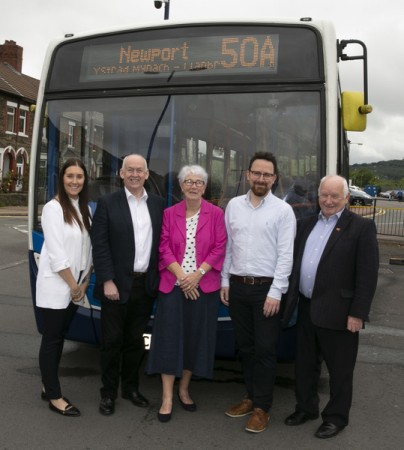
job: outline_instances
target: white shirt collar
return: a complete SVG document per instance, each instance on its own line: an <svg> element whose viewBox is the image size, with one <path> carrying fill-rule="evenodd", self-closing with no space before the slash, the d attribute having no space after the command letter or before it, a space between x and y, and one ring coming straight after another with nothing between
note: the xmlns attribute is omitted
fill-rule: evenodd
<svg viewBox="0 0 404 450"><path fill-rule="evenodd" d="M142 195L138 198L133 195L125 186L125 188L124 186L126 196L129 201L130 196L136 199L142 199L147 200L148 196L147 192L143 187L143 190Z"/></svg>

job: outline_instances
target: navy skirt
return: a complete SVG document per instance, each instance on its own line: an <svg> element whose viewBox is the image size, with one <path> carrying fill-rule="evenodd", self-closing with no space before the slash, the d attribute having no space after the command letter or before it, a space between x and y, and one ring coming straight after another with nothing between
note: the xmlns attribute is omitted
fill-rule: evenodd
<svg viewBox="0 0 404 450"><path fill-rule="evenodd" d="M189 370L196 376L204 378L213 378L214 360L216 340L217 317L220 301L219 291L206 294L199 289L200 296L195 300L186 299L181 289L177 286L168 294L159 293L158 300L146 370L149 375L154 373L174 375L180 379L183 370Z"/></svg>

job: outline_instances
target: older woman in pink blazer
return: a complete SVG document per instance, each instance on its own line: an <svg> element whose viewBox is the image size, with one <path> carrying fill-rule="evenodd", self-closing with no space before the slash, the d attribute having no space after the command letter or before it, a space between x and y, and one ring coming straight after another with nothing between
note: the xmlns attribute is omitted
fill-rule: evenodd
<svg viewBox="0 0 404 450"><path fill-rule="evenodd" d="M225 255L226 233L223 211L202 198L206 188L207 174L202 167L196 165L182 167L178 177L184 197L183 201L165 210L159 249L160 258L159 263L160 276L159 297L147 367L147 373L161 373L163 391L161 408L158 413L159 422L167 422L171 419L173 404L173 396L175 377L179 378L178 395L179 402L185 410L192 412L196 410L196 405L189 393L189 385L193 374L203 378L213 378L213 371L217 316L219 306L220 274Z"/></svg>

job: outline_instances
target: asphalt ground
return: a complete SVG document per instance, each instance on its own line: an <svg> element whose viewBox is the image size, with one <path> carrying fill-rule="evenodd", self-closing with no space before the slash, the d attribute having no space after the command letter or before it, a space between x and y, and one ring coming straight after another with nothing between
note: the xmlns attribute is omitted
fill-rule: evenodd
<svg viewBox="0 0 404 450"><path fill-rule="evenodd" d="M378 287L371 309L370 322L361 332L359 352L354 382L354 399L349 427L337 437L326 443L312 436L320 421L314 421L299 427L285 427L283 419L293 411L295 401L293 390L293 362L282 362L278 367L276 398L268 431L252 437L244 431L242 420L230 420L222 413L245 393L238 362L217 360L215 366L215 378L213 382L202 380L194 383L192 389L201 411L196 416L190 417L176 405L175 416L169 427L161 427L156 418L161 392L159 378L142 375L142 390L151 401L151 407L144 412L119 399L116 415L107 419L109 426L98 412L99 356L92 346L67 341L61 371L64 387L78 402L83 415L80 423L72 423L47 411L46 404L39 399L40 380L37 356L39 337L33 324L32 307L27 289L29 281L22 282L21 274L26 272L26 262L4 266L2 288L0 295L0 364L2 419L0 438L0 449L72 449L116 450L131 447L148 449L163 448L177 450L191 445L194 450L210 448L223 449L267 449L271 444L280 450L298 449L303 450L350 448L356 450L399 450L404 440L404 411L403 407L404 389L404 278L404 239L390 236L379 236L380 261ZM2 207L0 217L15 217L13 223L26 221L27 207ZM328 399L328 378L324 367L319 389L322 408ZM3 259L5 247L1 251Z"/></svg>

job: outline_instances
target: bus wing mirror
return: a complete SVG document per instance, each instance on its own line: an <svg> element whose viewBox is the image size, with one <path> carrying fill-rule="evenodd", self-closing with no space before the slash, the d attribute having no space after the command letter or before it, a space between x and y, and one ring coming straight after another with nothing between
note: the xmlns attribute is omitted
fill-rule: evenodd
<svg viewBox="0 0 404 450"><path fill-rule="evenodd" d="M364 94L361 92L343 92L341 101L342 105L342 119L343 127L345 131L364 131L366 128L366 115L372 112L372 106L364 103Z"/></svg>

